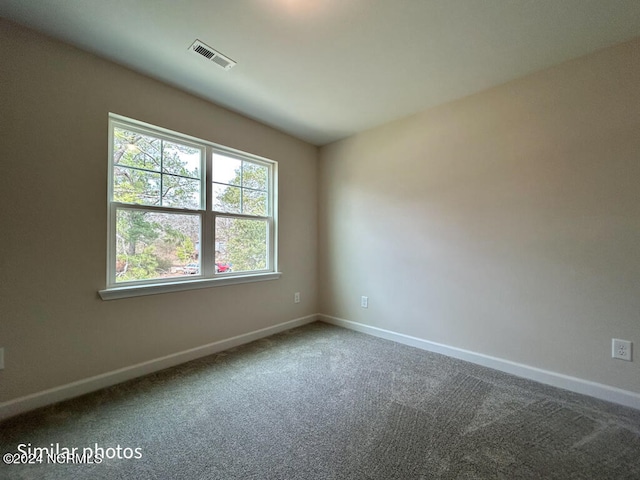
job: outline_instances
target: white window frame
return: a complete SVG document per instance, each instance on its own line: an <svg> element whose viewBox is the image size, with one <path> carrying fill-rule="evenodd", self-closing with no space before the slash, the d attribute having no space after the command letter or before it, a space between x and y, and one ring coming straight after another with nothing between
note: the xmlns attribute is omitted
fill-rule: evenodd
<svg viewBox="0 0 640 480"><path fill-rule="evenodd" d="M277 162L251 154L115 114L109 113L109 146L107 203L108 207L107 272L106 288L98 292L102 299L106 300L179 291L277 279L282 275L277 270ZM147 135L200 149L204 152L201 162L201 209L192 209L132 204L113 201L113 134L115 126ZM116 213L118 209L129 209L149 211L160 213L191 214L200 216L200 273L194 276L122 282L116 283ZM213 188L213 157L214 153L268 167L269 172L267 201L268 211L266 216L258 216L239 213L227 213L213 210L212 194ZM267 268L257 271L215 273L215 222L217 217L261 220L266 221L268 226L267 244Z"/></svg>

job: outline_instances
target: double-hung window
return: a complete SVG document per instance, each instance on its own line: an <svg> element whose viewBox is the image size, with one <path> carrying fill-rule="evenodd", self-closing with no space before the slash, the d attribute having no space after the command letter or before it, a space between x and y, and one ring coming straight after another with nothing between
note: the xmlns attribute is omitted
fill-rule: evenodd
<svg viewBox="0 0 640 480"><path fill-rule="evenodd" d="M276 162L115 115L110 115L109 127L110 135L108 202L108 231L107 288L99 293L105 299L276 278L276 204L275 186Z"/></svg>

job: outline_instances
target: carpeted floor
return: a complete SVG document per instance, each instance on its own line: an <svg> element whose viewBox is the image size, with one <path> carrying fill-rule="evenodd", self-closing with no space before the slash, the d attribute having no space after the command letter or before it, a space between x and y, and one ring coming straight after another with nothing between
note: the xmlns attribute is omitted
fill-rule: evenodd
<svg viewBox="0 0 640 480"><path fill-rule="evenodd" d="M272 479L471 479L475 478L534 479L640 479L640 412L549 387L439 355L321 323L316 323L8 420L0 425L0 453L16 452L19 444L43 447L101 447L107 455L142 457L105 459L99 464L51 464L45 455L42 462L29 465L0 465L0 478L23 479Z"/></svg>

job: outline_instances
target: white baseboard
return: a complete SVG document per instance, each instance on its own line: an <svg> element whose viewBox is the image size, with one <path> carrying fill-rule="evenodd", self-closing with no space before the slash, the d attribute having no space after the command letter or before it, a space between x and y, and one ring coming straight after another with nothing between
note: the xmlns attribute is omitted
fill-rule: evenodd
<svg viewBox="0 0 640 480"><path fill-rule="evenodd" d="M88 393L138 377L238 346L290 329L320 320L324 322L433 352L442 354L542 383L640 410L640 394L542 369L445 345L367 325L322 314L314 314L244 334L113 371L42 391L5 402L0 403L0 420L31 410Z"/></svg>
<svg viewBox="0 0 640 480"><path fill-rule="evenodd" d="M314 314L237 336L159 358L91 377L8 401L0 404L0 420L31 410L85 394L141 376L174 366L244 344L287 330L316 321L319 317Z"/></svg>
<svg viewBox="0 0 640 480"><path fill-rule="evenodd" d="M640 394L562 374L537 368L503 359L453 347L367 325L322 314L318 314L318 318L327 323L368 334L425 350L445 355L542 383L640 410Z"/></svg>

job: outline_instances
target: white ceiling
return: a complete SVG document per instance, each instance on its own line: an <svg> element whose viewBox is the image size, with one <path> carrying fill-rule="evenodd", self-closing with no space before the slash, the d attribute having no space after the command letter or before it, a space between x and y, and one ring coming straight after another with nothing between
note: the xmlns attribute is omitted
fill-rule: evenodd
<svg viewBox="0 0 640 480"><path fill-rule="evenodd" d="M318 146L366 129L505 82L640 35L640 0L164 0L1 0L0 15L63 40L273 126ZM239 63L227 72L187 50L196 37Z"/></svg>

